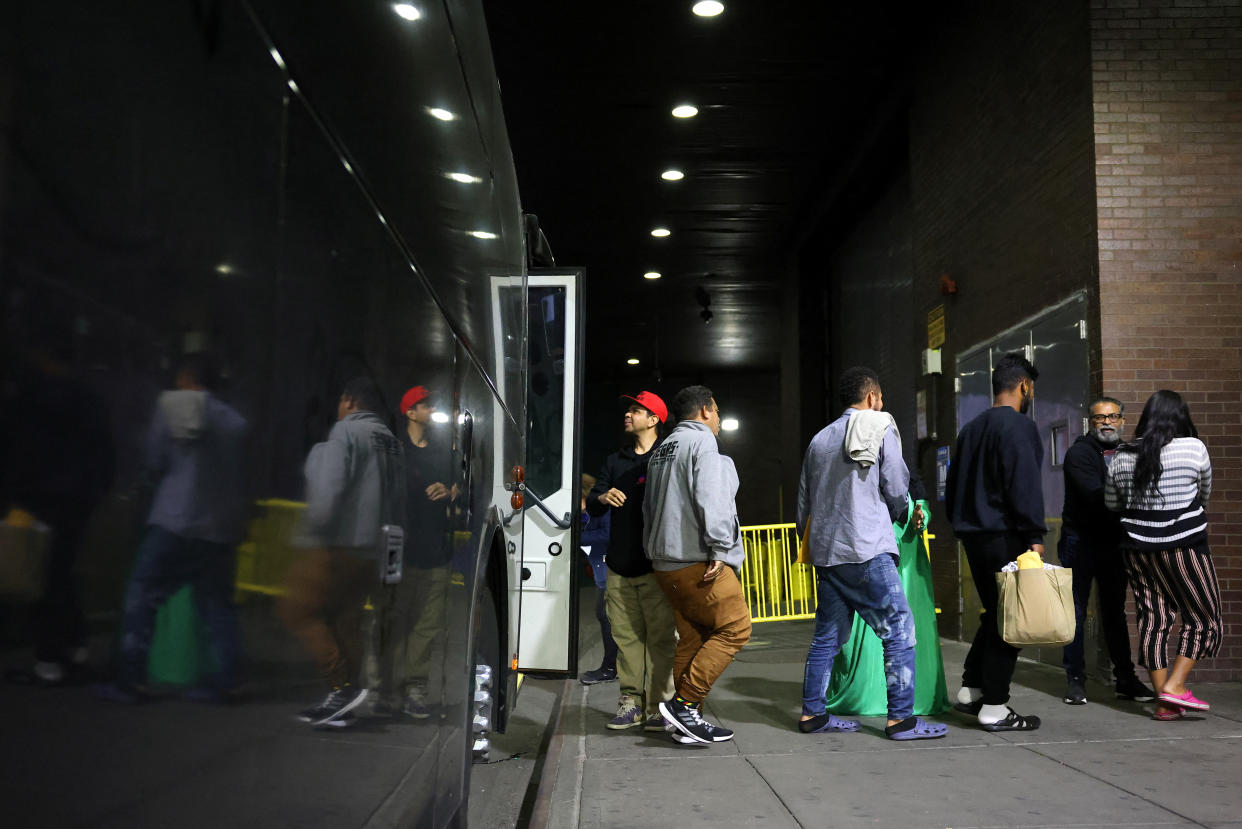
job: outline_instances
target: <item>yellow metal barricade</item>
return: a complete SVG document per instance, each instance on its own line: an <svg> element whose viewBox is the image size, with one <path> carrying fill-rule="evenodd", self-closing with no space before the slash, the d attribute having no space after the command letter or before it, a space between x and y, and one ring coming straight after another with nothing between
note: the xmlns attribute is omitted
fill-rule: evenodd
<svg viewBox="0 0 1242 829"><path fill-rule="evenodd" d="M805 619L814 618L817 605L814 568L810 564L797 564L798 542L795 523L745 526L740 528L746 555L740 578L753 622ZM923 549L930 559L929 541L936 537L924 530L922 537Z"/></svg>
<svg viewBox="0 0 1242 829"><path fill-rule="evenodd" d="M246 539L238 547L236 586L239 599L248 592L279 596L284 594L284 577L297 552L292 543L298 524L306 507L305 503L280 499L266 499L255 502L260 512L250 523Z"/></svg>
<svg viewBox="0 0 1242 829"><path fill-rule="evenodd" d="M750 609L752 622L814 618L816 604L814 572L812 566L796 563L798 546L795 523L760 525L740 527L747 558L741 570L741 580L745 598Z"/></svg>

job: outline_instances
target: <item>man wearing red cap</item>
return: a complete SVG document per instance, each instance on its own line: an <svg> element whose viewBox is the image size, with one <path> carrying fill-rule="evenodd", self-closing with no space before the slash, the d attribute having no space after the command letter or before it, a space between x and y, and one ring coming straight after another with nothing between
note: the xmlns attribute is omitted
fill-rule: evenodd
<svg viewBox="0 0 1242 829"><path fill-rule="evenodd" d="M669 415L664 401L648 390L622 399L632 401L624 416L624 430L634 443L608 456L587 499L587 514L597 516L611 510L610 540L606 560L608 571L605 597L607 613L618 649L617 668L621 694L617 714L606 726L611 729L626 729L641 725L651 731L663 731L666 726L656 706L673 694L672 670L676 639L673 612L661 589L643 547L643 504L648 456L659 443L659 426Z"/></svg>
<svg viewBox="0 0 1242 829"><path fill-rule="evenodd" d="M401 581L384 589L384 604L381 616L381 648L379 696L375 712L424 719L431 715L428 696L435 652L442 647L451 556L449 509L458 492L453 483L451 445L432 432L434 406L429 388L419 384L405 391L399 406L407 427L398 438L402 446L406 481L404 572Z"/></svg>

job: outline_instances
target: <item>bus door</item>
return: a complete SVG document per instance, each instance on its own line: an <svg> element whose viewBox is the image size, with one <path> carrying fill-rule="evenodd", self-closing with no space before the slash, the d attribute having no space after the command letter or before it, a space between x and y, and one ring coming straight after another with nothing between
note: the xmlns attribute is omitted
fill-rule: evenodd
<svg viewBox="0 0 1242 829"><path fill-rule="evenodd" d="M528 351L526 442L520 593L519 667L521 671L573 675L577 674L577 620L578 575L583 563L577 547L581 525L579 435L582 370L583 313L581 298L583 274L582 270L533 271L527 277Z"/></svg>

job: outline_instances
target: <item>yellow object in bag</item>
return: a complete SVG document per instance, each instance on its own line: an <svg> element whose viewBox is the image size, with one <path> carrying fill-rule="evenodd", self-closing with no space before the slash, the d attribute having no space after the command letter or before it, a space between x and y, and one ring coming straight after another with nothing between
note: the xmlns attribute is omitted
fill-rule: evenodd
<svg viewBox="0 0 1242 829"><path fill-rule="evenodd" d="M1033 645L1064 645L1073 641L1076 627L1072 589L1072 570L1065 568L1044 569L1024 569L996 574L999 597L997 610L999 631L1005 642L1018 647Z"/></svg>
<svg viewBox="0 0 1242 829"><path fill-rule="evenodd" d="M1016 558L1019 570L1032 569L1042 569L1044 563L1039 553L1032 550L1028 550Z"/></svg>

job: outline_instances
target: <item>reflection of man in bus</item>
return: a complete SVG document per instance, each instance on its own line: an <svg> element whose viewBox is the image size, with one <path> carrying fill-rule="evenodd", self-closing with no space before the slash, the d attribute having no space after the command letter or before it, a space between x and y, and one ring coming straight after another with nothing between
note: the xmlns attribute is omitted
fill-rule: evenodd
<svg viewBox="0 0 1242 829"><path fill-rule="evenodd" d="M34 334L29 345L28 364L21 367L10 395L6 394L0 407L0 510L20 510L13 523L32 523L36 519L50 529L44 592L32 609L36 660L31 670L17 669L6 670L6 679L21 684L52 686L83 679L87 658L85 622L78 596L75 564L92 512L111 485L114 471L114 452L107 410L101 398L73 373L73 333L50 324Z"/></svg>
<svg viewBox="0 0 1242 829"><path fill-rule="evenodd" d="M326 440L312 447L305 465L307 496L303 544L308 547L290 569L286 595L280 603L280 615L316 660L322 677L331 689L322 703L300 713L299 718L316 726L346 727L353 718L352 710L364 700L368 691L358 685L364 648L361 626L365 601L370 594L378 593L380 552L384 525L400 526L403 520L405 483L401 446L378 413L383 410L379 389L370 378L355 378L346 385L338 404L338 420Z"/></svg>
<svg viewBox="0 0 1242 829"><path fill-rule="evenodd" d="M406 482L404 570L401 582L384 589L385 596L381 622L380 699L376 706L377 712L400 713L419 719L430 717L427 695L433 651L444 633L444 620L451 556L449 509L458 489L447 482L452 481L452 447L431 432L435 409L426 386L412 386L402 397L400 408L407 425L400 442L403 448Z"/></svg>
<svg viewBox="0 0 1242 829"><path fill-rule="evenodd" d="M659 443L658 427L668 416L666 404L656 395L645 390L629 400L633 401L624 415L624 429L634 444L608 456L585 503L589 515L601 515L611 509L610 537L607 560L606 609L618 651L617 668L620 692L618 712L606 725L615 730L644 725L645 730L663 731L665 725L656 706L673 692L672 668L676 640L673 613L658 583L643 547L643 500L649 454Z"/></svg>
<svg viewBox="0 0 1242 829"><path fill-rule="evenodd" d="M161 393L147 439L147 467L158 480L145 534L125 595L120 646L120 671L116 683L95 689L100 696L119 702L138 702L142 696L137 689L146 679L148 658L159 608L185 584L193 585L195 601L207 623L216 670L195 696L206 701L222 701L235 684L239 646L236 612L233 604L235 547L244 534L246 502L243 486L244 436L248 425L241 415L211 392L213 372L201 354L184 357L176 375L176 389Z"/></svg>

